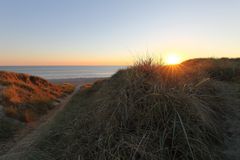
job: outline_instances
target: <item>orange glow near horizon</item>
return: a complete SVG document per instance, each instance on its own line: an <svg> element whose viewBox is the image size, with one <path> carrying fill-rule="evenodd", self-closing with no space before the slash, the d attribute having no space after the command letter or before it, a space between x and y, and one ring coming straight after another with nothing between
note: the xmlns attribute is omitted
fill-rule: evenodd
<svg viewBox="0 0 240 160"><path fill-rule="evenodd" d="M131 64L131 60L117 59L99 59L101 58L91 59L75 58L75 61L70 55L69 58L66 58L63 60L59 58L60 59L47 59L49 60L41 59L24 59L12 60L8 59L3 62L2 63L0 59L0 66L124 66L129 65Z"/></svg>

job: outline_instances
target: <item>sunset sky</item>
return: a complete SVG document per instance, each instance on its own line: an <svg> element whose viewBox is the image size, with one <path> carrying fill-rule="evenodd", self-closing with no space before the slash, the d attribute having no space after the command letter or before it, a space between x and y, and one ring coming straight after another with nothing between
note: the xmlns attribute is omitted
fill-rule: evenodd
<svg viewBox="0 0 240 160"><path fill-rule="evenodd" d="M165 58L168 54L179 54L182 60L198 57L240 57L240 0L0 0L0 65L124 65L132 63L133 60L147 54Z"/></svg>

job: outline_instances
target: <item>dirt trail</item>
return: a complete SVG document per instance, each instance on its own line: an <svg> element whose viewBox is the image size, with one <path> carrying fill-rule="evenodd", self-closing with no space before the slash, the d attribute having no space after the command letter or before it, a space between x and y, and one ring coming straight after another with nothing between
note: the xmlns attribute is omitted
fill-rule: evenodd
<svg viewBox="0 0 240 160"><path fill-rule="evenodd" d="M224 155L226 156L226 160L240 160L240 86L239 84L219 83L220 90L219 95L224 101L223 100L224 105L228 110L229 108L229 112L226 113L226 117L225 121L223 125L225 131L224 136L225 136Z"/></svg>
<svg viewBox="0 0 240 160"><path fill-rule="evenodd" d="M4 148L1 148L0 155L0 160L15 160L19 159L18 157L30 147L36 138L40 136L42 128L50 122L55 116L59 112L60 112L71 99L79 90L80 89L80 85L78 86L77 86L73 93L67 97L63 99L61 103L56 108L52 110L47 114L41 117L38 121L30 123L29 123L27 127L21 131L18 135L17 134L13 140L12 140L7 144L6 144Z"/></svg>

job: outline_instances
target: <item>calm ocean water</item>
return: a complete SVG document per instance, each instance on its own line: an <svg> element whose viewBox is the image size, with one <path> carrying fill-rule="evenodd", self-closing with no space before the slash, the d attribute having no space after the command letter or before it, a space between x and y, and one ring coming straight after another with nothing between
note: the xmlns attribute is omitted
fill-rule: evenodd
<svg viewBox="0 0 240 160"><path fill-rule="evenodd" d="M92 78L105 77L109 77L119 70L125 68L124 66L0 66L0 70L6 71L10 71L20 73L25 73L33 75L42 77L46 79L59 79L78 78Z"/></svg>

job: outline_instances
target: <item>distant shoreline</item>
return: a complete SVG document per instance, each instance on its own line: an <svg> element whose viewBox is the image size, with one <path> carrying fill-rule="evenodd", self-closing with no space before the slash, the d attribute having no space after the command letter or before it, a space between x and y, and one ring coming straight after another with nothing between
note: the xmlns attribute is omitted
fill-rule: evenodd
<svg viewBox="0 0 240 160"><path fill-rule="evenodd" d="M47 79L49 82L57 84L68 83L74 84L75 85L82 85L88 83L92 83L98 80L106 79L106 77L102 77L100 78L74 78L58 79Z"/></svg>
<svg viewBox="0 0 240 160"><path fill-rule="evenodd" d="M35 76L43 78L47 80L58 79L69 79L88 78L95 78L110 77L114 74L119 70L124 68L126 67L116 66L69 66L65 67L57 66L45 67L47 66L23 67L1 67L0 65L0 70L8 72L24 73L26 74Z"/></svg>

